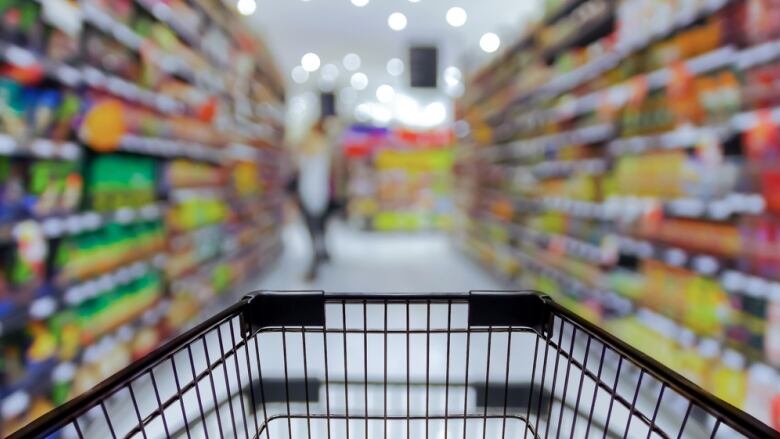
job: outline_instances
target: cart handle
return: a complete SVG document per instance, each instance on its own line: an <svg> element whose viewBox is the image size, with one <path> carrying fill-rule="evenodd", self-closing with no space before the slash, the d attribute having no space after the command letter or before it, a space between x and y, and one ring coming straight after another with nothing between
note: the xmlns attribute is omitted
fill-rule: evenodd
<svg viewBox="0 0 780 439"><path fill-rule="evenodd" d="M325 302L352 301L386 303L396 301L406 303L410 301L431 302L460 301L468 304L468 323L470 327L491 326L509 326L530 328L542 334L548 333L552 325L551 300L537 292L531 291L473 291L465 293L431 293L427 294L413 293L380 293L376 294L354 293L326 293L322 291L258 291L249 294L243 298L247 305L242 315L244 330L251 335L264 328L286 326L304 326L325 327Z"/></svg>

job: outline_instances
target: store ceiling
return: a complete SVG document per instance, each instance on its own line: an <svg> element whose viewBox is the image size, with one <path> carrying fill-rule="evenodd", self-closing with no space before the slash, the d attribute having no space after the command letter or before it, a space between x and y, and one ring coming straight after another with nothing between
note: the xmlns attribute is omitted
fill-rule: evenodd
<svg viewBox="0 0 780 439"><path fill-rule="evenodd" d="M390 84L398 94L405 94L423 103L442 98L446 83L443 79L445 67L452 66L468 71L500 52L486 54L479 49L480 37L487 32L494 32L502 38L502 45L510 43L521 31L523 25L530 18L541 14L543 0L482 0L478 1L454 0L370 0L364 7L357 7L349 0L257 0L257 10L248 18L265 37L288 83L288 96L306 96L311 103L316 103L314 97L321 87L332 88L340 98L339 107L355 108L359 103L377 101L376 90L382 84ZM428 91L410 90L408 86L408 46L416 43L436 44L439 48L439 93ZM349 91L350 77L354 72L345 71L343 57L352 51L361 57L360 71L368 77L368 85L363 91ZM321 68L309 75L308 80L301 84L294 82L291 76L292 69L301 64L301 57L308 52L316 53L321 61ZM451 27L445 19L448 9L459 5L469 16L462 27ZM388 25L388 17L395 12L400 12L407 17L407 26L401 31L392 30ZM398 78L387 73L387 62L392 58L400 58L405 63L405 73ZM332 84L321 80L323 66L330 63L338 66L338 76Z"/></svg>

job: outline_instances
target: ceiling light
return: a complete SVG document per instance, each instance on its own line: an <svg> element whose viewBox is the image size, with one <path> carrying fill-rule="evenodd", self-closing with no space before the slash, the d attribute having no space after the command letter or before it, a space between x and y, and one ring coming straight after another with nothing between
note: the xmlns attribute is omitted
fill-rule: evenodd
<svg viewBox="0 0 780 439"><path fill-rule="evenodd" d="M446 84L451 87L455 86L461 82L462 76L461 71L457 68L453 66L450 66L445 69L444 74L444 79Z"/></svg>
<svg viewBox="0 0 780 439"><path fill-rule="evenodd" d="M309 52L304 55L301 60L301 66L308 72L313 72L317 70L320 66L320 60L319 56L314 53Z"/></svg>
<svg viewBox="0 0 780 439"><path fill-rule="evenodd" d="M384 84L377 88L376 92L376 96L379 101L383 103L388 103L392 101L395 96L395 91L390 85Z"/></svg>
<svg viewBox="0 0 780 439"><path fill-rule="evenodd" d="M420 2L420 0L408 0L412 3L416 3Z"/></svg>
<svg viewBox="0 0 780 439"><path fill-rule="evenodd" d="M371 115L375 122L379 124L384 125L391 121L393 116L391 111L383 106L378 106L378 105L372 109Z"/></svg>
<svg viewBox="0 0 780 439"><path fill-rule="evenodd" d="M456 27L461 27L466 23L467 19L467 13L463 8L459 7L452 7L447 11L446 16L446 20L451 26Z"/></svg>
<svg viewBox="0 0 780 439"><path fill-rule="evenodd" d="M354 113L355 118L359 121L363 122L367 122L371 117L371 106L367 103L361 103L355 108Z"/></svg>
<svg viewBox="0 0 780 439"><path fill-rule="evenodd" d="M423 125L430 126L435 126L440 124L444 122L446 118L447 114L447 110L443 103L439 102L435 102L426 106L423 112L423 117L422 119Z"/></svg>
<svg viewBox="0 0 780 439"><path fill-rule="evenodd" d="M361 64L361 58L357 54L353 53L349 53L343 57L343 62L344 68L349 71L354 71L360 68Z"/></svg>
<svg viewBox="0 0 780 439"><path fill-rule="evenodd" d="M408 125L415 125L419 123L420 109L418 102L413 98L404 94L396 94L394 102L396 118L402 123Z"/></svg>
<svg viewBox="0 0 780 439"><path fill-rule="evenodd" d="M238 0L236 7L239 13L245 16L252 15L255 11L257 6L255 0Z"/></svg>
<svg viewBox="0 0 780 439"><path fill-rule="evenodd" d="M369 2L369 0L351 0L352 4L358 7L362 7L367 5Z"/></svg>
<svg viewBox="0 0 780 439"><path fill-rule="evenodd" d="M398 58L391 58L386 65L386 69L389 74L393 76L399 76L403 74L405 66L402 60Z"/></svg>
<svg viewBox="0 0 780 439"><path fill-rule="evenodd" d="M307 81L309 77L309 73L301 66L297 66L292 69L291 76L294 82L301 84Z"/></svg>
<svg viewBox="0 0 780 439"><path fill-rule="evenodd" d="M330 62L322 67L321 76L323 80L330 81L334 81L338 78L339 72L338 67Z"/></svg>
<svg viewBox="0 0 780 439"><path fill-rule="evenodd" d="M354 73L350 79L350 83L352 87L356 90L364 90L368 85L368 79L365 74L361 72L356 72L358 73Z"/></svg>
<svg viewBox="0 0 780 439"><path fill-rule="evenodd" d="M405 15L399 12L393 12L388 18L388 24L391 29L397 31L401 31L406 27L407 23L407 19Z"/></svg>
<svg viewBox="0 0 780 439"><path fill-rule="evenodd" d="M480 47L484 52L491 53L495 52L500 46L500 40L498 36L494 33L484 33L480 39Z"/></svg>
<svg viewBox="0 0 780 439"><path fill-rule="evenodd" d="M455 84L447 87L446 91L445 91L449 96L454 97L460 97L464 94L465 90L465 86L461 83L457 83Z"/></svg>

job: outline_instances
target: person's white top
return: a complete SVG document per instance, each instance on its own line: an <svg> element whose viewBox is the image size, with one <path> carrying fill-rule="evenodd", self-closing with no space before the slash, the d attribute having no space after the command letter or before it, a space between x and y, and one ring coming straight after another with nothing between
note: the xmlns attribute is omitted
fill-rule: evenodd
<svg viewBox="0 0 780 439"><path fill-rule="evenodd" d="M309 141L314 142L325 142L324 144L314 145L309 145L309 151L303 154L299 155L299 177L298 188L301 201L306 212L310 214L321 214L327 209L330 196L330 151L327 143L327 139L323 136L317 136Z"/></svg>

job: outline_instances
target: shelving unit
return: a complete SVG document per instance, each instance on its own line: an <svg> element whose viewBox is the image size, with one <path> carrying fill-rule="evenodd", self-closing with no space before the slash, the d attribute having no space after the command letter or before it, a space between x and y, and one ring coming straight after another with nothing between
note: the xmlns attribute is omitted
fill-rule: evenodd
<svg viewBox="0 0 780 439"><path fill-rule="evenodd" d="M364 228L379 231L410 231L449 230L451 226L452 204L452 133L444 130L419 131L396 129L392 130L353 126L344 143L347 157L346 166L349 170L349 178L347 182L347 211L350 222Z"/></svg>
<svg viewBox="0 0 780 439"><path fill-rule="evenodd" d="M472 129L456 150L459 216L457 238L467 251L512 286L544 290L592 320L596 320L726 400L780 429L780 420L767 409L772 401L756 401L751 392L753 364L780 368L778 351L780 269L775 230L780 224L774 176L780 144L780 115L773 89L778 79L771 69L780 64L780 35L750 19L768 4L751 0L675 2L636 0L609 2L614 26L596 36L585 23L552 57L540 37L592 0L566 2L546 14L546 20L474 76L458 106L458 117ZM696 369L678 358L696 358ZM708 373L729 375L717 381Z"/></svg>
<svg viewBox="0 0 780 439"><path fill-rule="evenodd" d="M3 3L0 11L0 110L4 116L0 122L0 255L4 268L0 281L0 437L52 407L80 393L194 323L221 298L232 295L273 263L280 251L281 202L287 159L282 148L284 85L265 47L232 11L213 8L210 2L183 0L83 0L72 2L19 0ZM30 20L8 25L7 17L18 12Z"/></svg>

